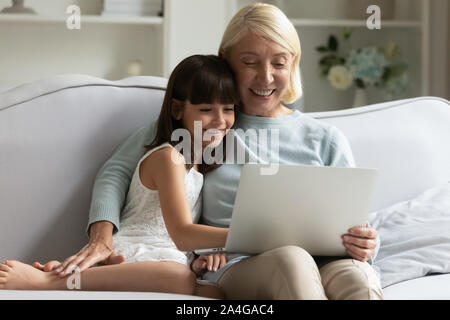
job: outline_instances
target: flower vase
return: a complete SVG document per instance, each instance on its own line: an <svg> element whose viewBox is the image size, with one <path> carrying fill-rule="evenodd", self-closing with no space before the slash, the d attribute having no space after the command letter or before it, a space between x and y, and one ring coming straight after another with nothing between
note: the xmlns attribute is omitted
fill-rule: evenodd
<svg viewBox="0 0 450 320"><path fill-rule="evenodd" d="M33 9L25 7L24 6L24 0L12 0L12 4L13 3L11 7L7 7L0 11L0 13L9 13L28 14L36 14L36 13Z"/></svg>
<svg viewBox="0 0 450 320"><path fill-rule="evenodd" d="M357 87L356 88L353 103L353 107L358 107L365 106L367 103L367 94L366 89Z"/></svg>

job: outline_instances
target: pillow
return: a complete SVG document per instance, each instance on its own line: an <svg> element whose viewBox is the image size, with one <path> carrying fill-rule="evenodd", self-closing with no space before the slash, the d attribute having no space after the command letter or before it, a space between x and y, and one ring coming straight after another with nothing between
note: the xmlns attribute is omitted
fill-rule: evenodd
<svg viewBox="0 0 450 320"><path fill-rule="evenodd" d="M379 274L381 282L383 288L399 282L416 278L435 273L450 273L450 182L442 185L429 189L415 199L399 203L390 207L370 214L369 219L370 225L378 231L381 243L379 251L372 265Z"/></svg>

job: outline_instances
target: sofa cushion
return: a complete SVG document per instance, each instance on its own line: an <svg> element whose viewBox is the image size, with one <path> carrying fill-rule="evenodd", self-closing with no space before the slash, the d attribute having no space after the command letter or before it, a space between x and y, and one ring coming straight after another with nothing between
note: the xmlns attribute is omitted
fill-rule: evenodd
<svg viewBox="0 0 450 320"><path fill-rule="evenodd" d="M77 252L87 243L86 230L92 189L95 176L101 167L123 140L142 126L146 126L157 118L165 92L166 79L154 77L134 77L115 82L82 75L61 75L20 86L0 94L0 210L1 242L0 259L14 259L29 263L37 260L43 262L55 259L64 259Z"/></svg>
<svg viewBox="0 0 450 320"><path fill-rule="evenodd" d="M411 280L398 283L387 287L383 289L385 299L388 300L450 300L450 274L444 274L440 275L432 275Z"/></svg>
<svg viewBox="0 0 450 320"><path fill-rule="evenodd" d="M349 140L357 167L379 168L379 177L373 200L372 211L379 210L399 202L411 199L428 189L450 180L450 149L447 144L450 139L450 104L447 100L435 97L420 97L404 100L400 100L357 108L328 112L323 112L311 114L316 118L334 125L341 130Z"/></svg>
<svg viewBox="0 0 450 320"><path fill-rule="evenodd" d="M434 273L450 273L450 182L444 184L428 190L419 196L411 200L399 203L386 209L371 213L369 220L372 226L378 231L381 241L380 250L372 266L380 273L382 287Z"/></svg>

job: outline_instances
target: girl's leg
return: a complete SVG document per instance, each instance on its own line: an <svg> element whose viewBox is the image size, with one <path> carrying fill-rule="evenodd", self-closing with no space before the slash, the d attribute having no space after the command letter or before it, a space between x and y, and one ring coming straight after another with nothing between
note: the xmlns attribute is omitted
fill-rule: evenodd
<svg viewBox="0 0 450 320"><path fill-rule="evenodd" d="M68 283L75 277L79 276L79 290L96 291L136 291L159 292L186 294L191 295L195 293L196 283L195 275L184 265L174 262L139 262L123 264L103 266L90 268L79 274L74 274L61 278L49 272L44 272L26 264L13 260L9 260L0 265L0 289L63 290L68 290Z"/></svg>

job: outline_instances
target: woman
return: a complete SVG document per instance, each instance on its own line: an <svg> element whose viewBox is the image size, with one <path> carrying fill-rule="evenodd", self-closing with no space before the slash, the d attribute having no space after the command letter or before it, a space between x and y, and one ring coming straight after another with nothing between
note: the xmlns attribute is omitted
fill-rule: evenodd
<svg viewBox="0 0 450 320"><path fill-rule="evenodd" d="M282 103L290 103L301 97L301 89L299 72L300 44L296 30L285 15L276 7L264 4L254 4L241 9L230 22L224 34L218 53L227 60L235 73L241 102L238 107L235 128L244 130L253 129L279 130L279 150L275 153L268 149L268 160L272 162L336 166L355 166L348 142L340 131L303 114L285 107ZM215 273L205 273L205 279L214 279L225 292L227 298L236 299L382 299L383 295L378 278L367 261L374 257L379 246L376 229L365 227L353 227L342 239L350 258L314 258L301 248L294 246L281 247L253 257L235 257ZM111 263L120 263L123 258L112 251L112 233L119 227L119 214L125 197L132 171L144 150L135 148L142 140L141 146L152 134L152 127L137 132L124 143L100 171L95 183L89 221L90 243L76 255L69 258L58 268L62 276L78 265L81 271L98 262ZM232 208L242 165L230 164L226 164L206 175L203 196L203 224L222 227L229 227ZM246 152L251 153L249 146L257 142L235 136L235 143ZM209 259L208 270L216 271L220 261Z"/></svg>

